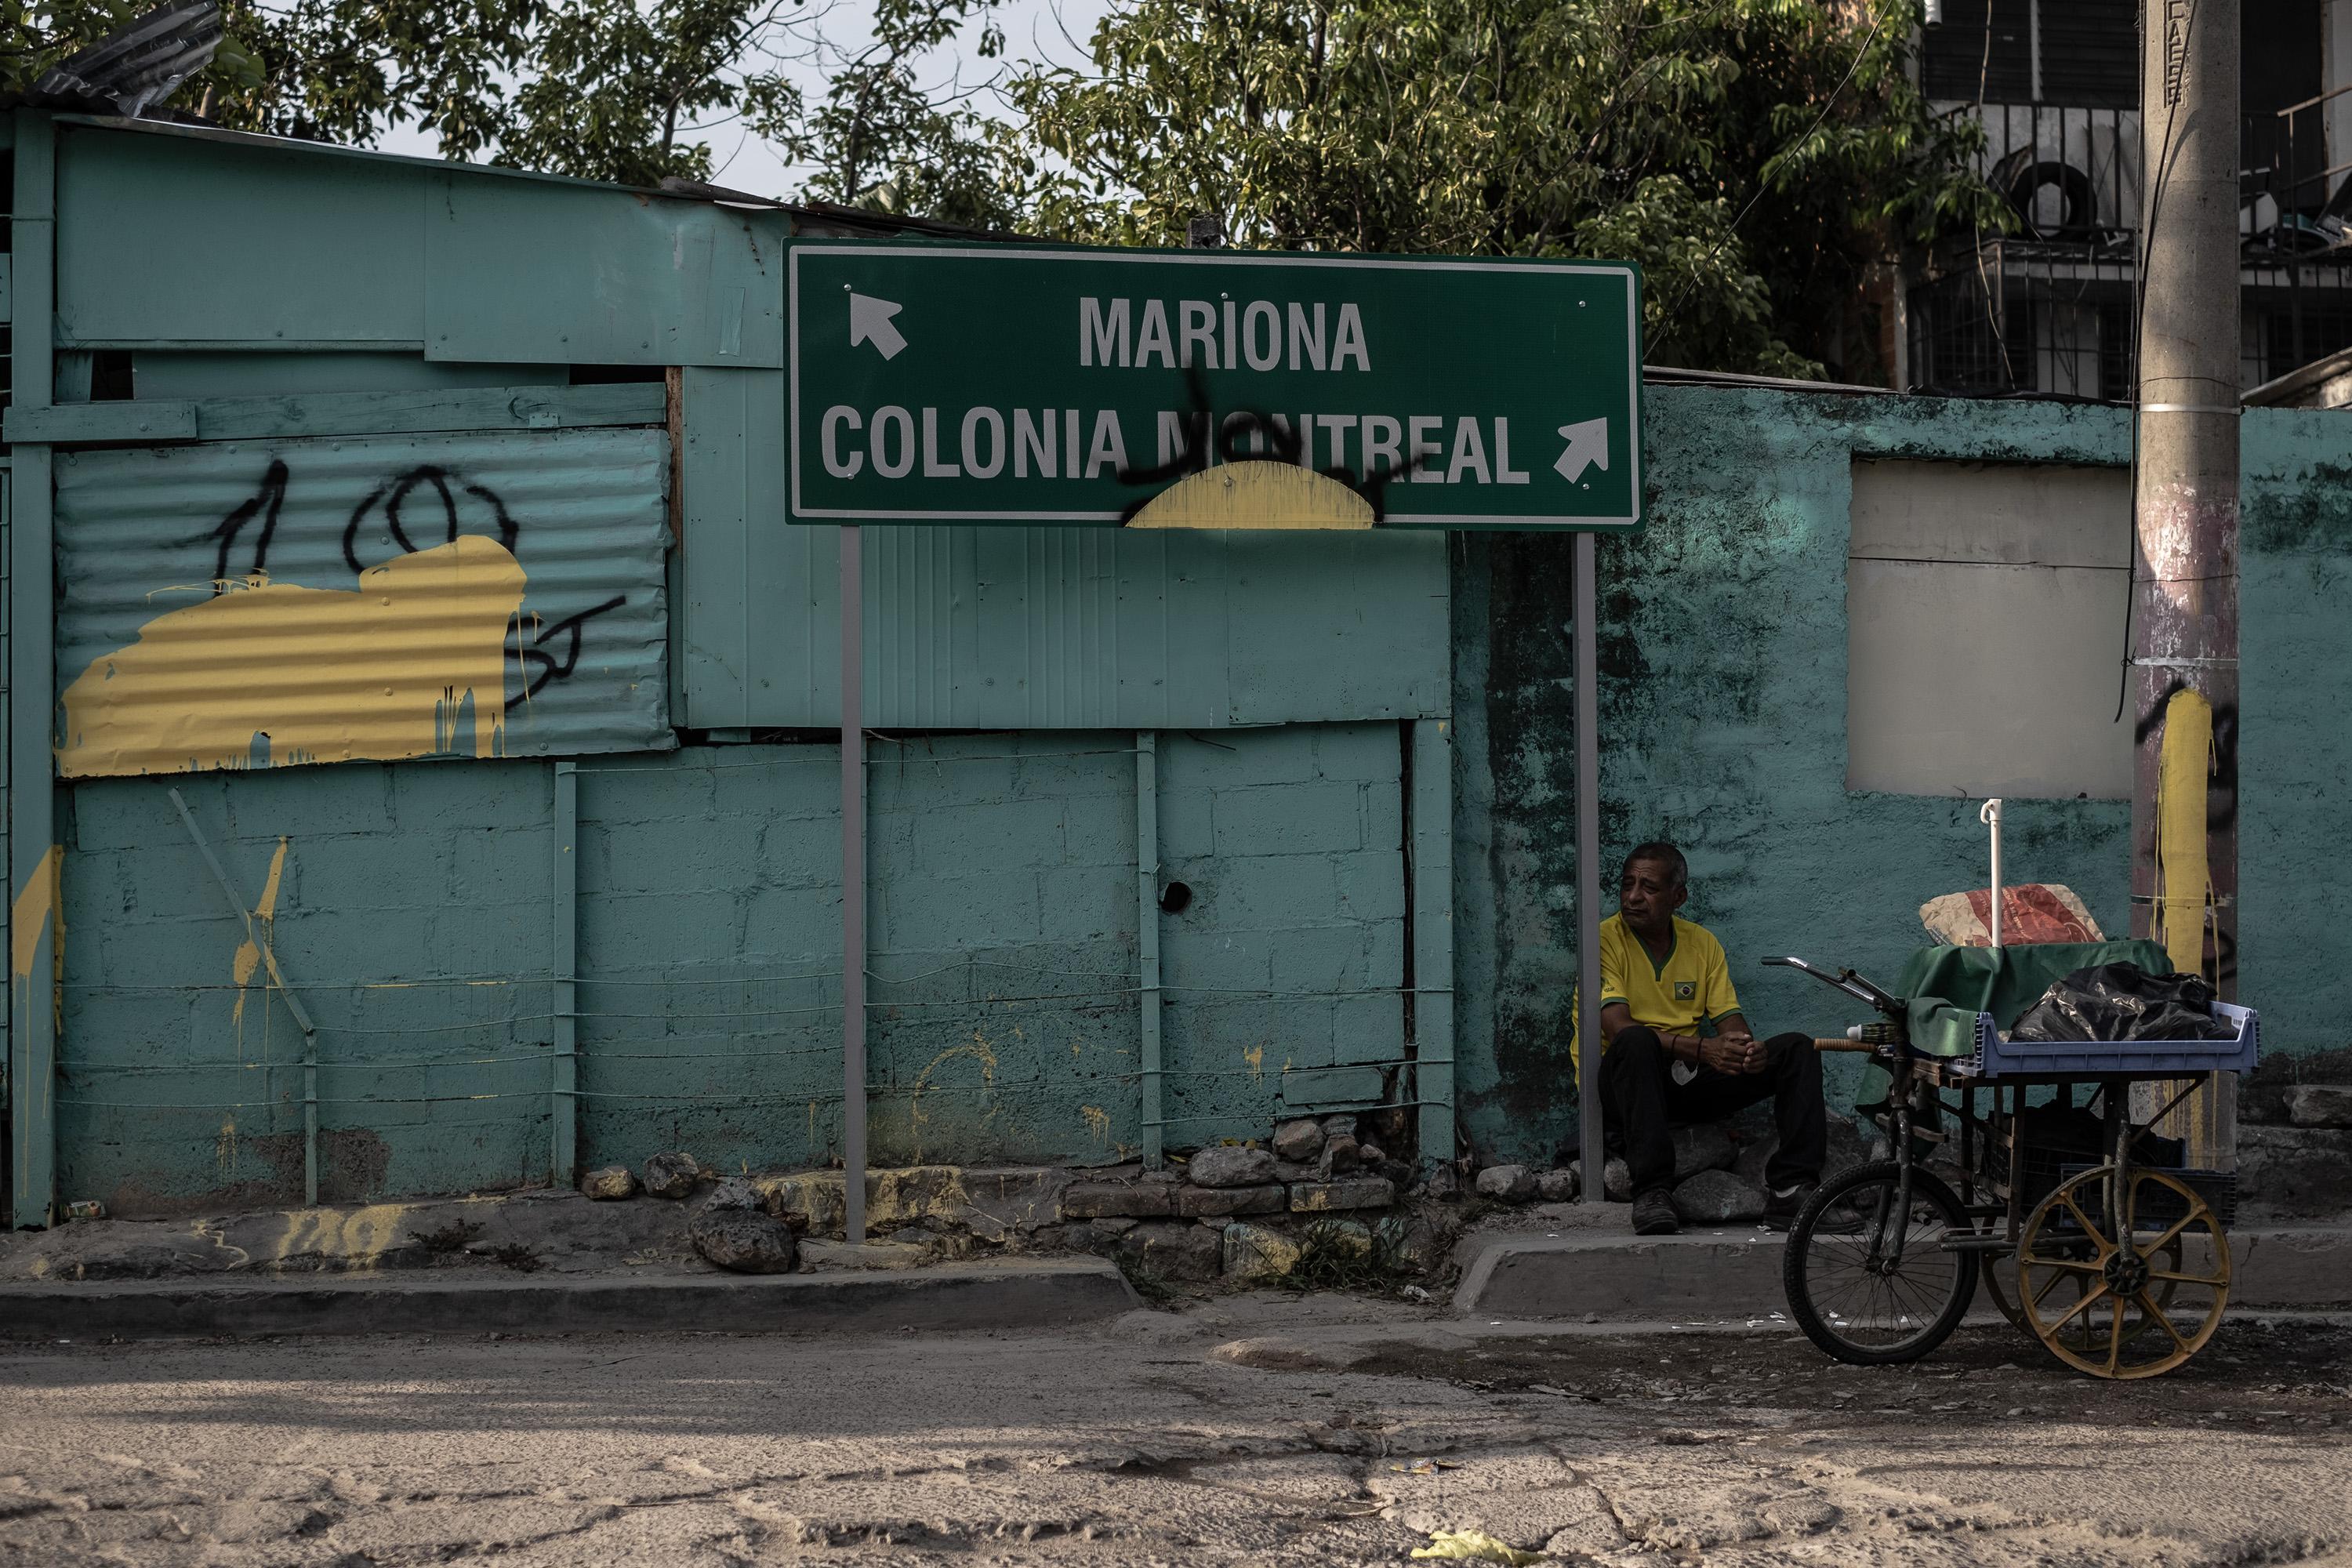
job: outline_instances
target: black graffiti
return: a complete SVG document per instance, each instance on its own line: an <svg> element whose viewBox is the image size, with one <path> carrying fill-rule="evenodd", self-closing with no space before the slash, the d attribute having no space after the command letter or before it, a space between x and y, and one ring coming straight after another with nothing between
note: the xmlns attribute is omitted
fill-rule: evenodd
<svg viewBox="0 0 2352 1568"><path fill-rule="evenodd" d="M369 511L380 506L391 537L405 553L416 553L419 548L407 533L402 509L417 489L429 484L441 503L445 535L441 542L455 542L460 533L457 501L451 489L452 475L436 465L422 465L378 486L353 510L343 534L342 546L345 562L355 574L363 570L356 550L356 540ZM498 493L478 483L457 479L461 491L491 508L502 546L515 554L520 531Z"/></svg>
<svg viewBox="0 0 2352 1568"><path fill-rule="evenodd" d="M568 678L576 668L583 650L583 628L589 620L625 605L625 595L615 595L603 603L545 626L527 647L520 643L523 629L520 616L509 626L509 650L519 662L530 662L538 672L530 678L524 690L507 698L504 707L509 711L538 693L554 680ZM559 636L569 639L561 657L544 650L546 643Z"/></svg>
<svg viewBox="0 0 2352 1568"><path fill-rule="evenodd" d="M1212 462L1270 461L1305 468L1312 430L1294 429L1291 416L1259 409L1227 410L1221 418L1211 405L1203 374L1195 367L1186 373L1188 407L1182 412L1183 444L1168 460L1150 467L1123 466L1115 476L1122 485L1155 487L1152 491L1121 509L1120 521L1129 522L1155 500L1166 486L1208 468ZM1400 467L1374 475L1368 456L1365 474L1360 478L1342 463L1311 470L1344 486L1368 502L1375 524L1385 520L1385 491L1389 485L1410 478L1423 463L1417 453Z"/></svg>
<svg viewBox="0 0 2352 1568"><path fill-rule="evenodd" d="M523 530L498 491L442 466L417 465L376 483L350 514L340 539L343 562L354 574L365 575L359 548L360 535L372 513L379 512L391 540L404 555L456 541L463 534L460 498L469 498L486 508L501 547L520 558ZM509 658L526 668L522 689L504 700L509 711L556 681L570 678L580 665L587 623L627 604L626 595L614 595L602 603L543 626L533 636L521 613L509 619L505 641ZM265 574L291 476L283 458L271 458L255 491L211 528L181 542L216 544L213 580L215 597L228 589L231 555L257 517L260 527L252 536L251 574Z"/></svg>
<svg viewBox="0 0 2352 1568"><path fill-rule="evenodd" d="M263 521L255 543L250 571L257 574L266 571L268 550L276 531L289 478L287 467L283 460L272 458L257 492L230 511L216 527L187 542L218 539L218 547L212 581L215 597L226 591L229 556L240 531L258 514Z"/></svg>

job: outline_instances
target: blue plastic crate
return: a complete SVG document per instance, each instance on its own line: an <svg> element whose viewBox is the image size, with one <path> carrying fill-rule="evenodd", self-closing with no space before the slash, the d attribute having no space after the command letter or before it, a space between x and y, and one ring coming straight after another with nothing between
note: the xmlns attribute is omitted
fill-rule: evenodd
<svg viewBox="0 0 2352 1568"><path fill-rule="evenodd" d="M2004 1039L1990 1014L1977 1016L1974 1054L1953 1064L1970 1077L2125 1075L2150 1078L2180 1077L2210 1071L2245 1072L2253 1069L2258 1055L2259 1024L2253 1009L2216 1002L2216 1014L2236 1022L2240 1030L2235 1040L2164 1041L2160 1040L2032 1042Z"/></svg>

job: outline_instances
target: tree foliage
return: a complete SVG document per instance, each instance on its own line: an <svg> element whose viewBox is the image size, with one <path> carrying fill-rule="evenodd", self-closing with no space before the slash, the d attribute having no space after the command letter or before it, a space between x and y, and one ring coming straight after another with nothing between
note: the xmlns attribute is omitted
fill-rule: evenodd
<svg viewBox="0 0 2352 1568"><path fill-rule="evenodd" d="M988 118L943 61L961 37L984 61L1002 58L998 0L877 0L868 37L840 47L799 0L226 0L229 42L176 102L231 126L367 144L402 122L429 128L445 154L636 184L715 174L710 132L730 122L772 141L810 173L804 198L1103 244L1181 245L1194 214L1219 214L1236 245L1304 250L1608 257L1643 264L1652 358L1706 366L1869 377L1878 360L1859 305L1866 273L1904 242L1950 226L2004 226L2007 212L1973 172L1978 132L1931 113L1905 70L1920 0L1121 0L1093 32L1087 68L1026 68L1009 82L1010 120ZM0 56L1 85L21 88L45 65L144 8L142 0L51 0ZM825 86L805 102L784 67L815 66Z"/></svg>
<svg viewBox="0 0 2352 1568"><path fill-rule="evenodd" d="M1104 18L1092 37L1092 68L1030 70L1012 91L1031 136L1066 165L1041 179L1034 223L1050 233L1117 244L1181 245L1192 214L1221 214L1236 245L1292 249L1617 258L1644 265L1651 352L1672 362L1817 375L1821 361L1862 360L1842 342L1864 272L1900 238L1960 220L1999 223L1990 193L1969 171L1971 129L1934 117L1904 71L1916 0L1835 6L1815 0L1131 0Z"/></svg>
<svg viewBox="0 0 2352 1568"><path fill-rule="evenodd" d="M1006 177L1009 165L972 102L973 91L953 77L937 80L940 52L976 20L975 54L984 60L1001 57L1004 40L993 12L1000 0L878 0L870 44L828 61L826 95L785 143L790 156L815 166L806 194L813 199L867 207L879 213L929 217L982 228L1011 228L1023 218L1022 191Z"/></svg>
<svg viewBox="0 0 2352 1568"><path fill-rule="evenodd" d="M233 128L370 146L390 127L414 123L434 134L444 155L649 185L667 174L706 179L713 171L712 147L700 132L735 120L759 135L790 135L797 128L801 101L779 58L810 47L796 23L800 0L301 0L266 9L248 0L224 0L226 39L212 67L176 95L173 105ZM9 55L8 86L21 91L47 66L150 7L138 0L62 0L39 9L19 48Z"/></svg>

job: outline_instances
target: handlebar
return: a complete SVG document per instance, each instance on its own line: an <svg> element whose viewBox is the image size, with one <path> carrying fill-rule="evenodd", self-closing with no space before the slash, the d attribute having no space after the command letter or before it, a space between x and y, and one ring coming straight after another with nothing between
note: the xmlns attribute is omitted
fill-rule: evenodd
<svg viewBox="0 0 2352 1568"><path fill-rule="evenodd" d="M1904 1016L1906 1004L1848 968L1832 974L1792 955L1762 959L1763 965L1790 967L1810 975L1885 1015L1899 1019Z"/></svg>

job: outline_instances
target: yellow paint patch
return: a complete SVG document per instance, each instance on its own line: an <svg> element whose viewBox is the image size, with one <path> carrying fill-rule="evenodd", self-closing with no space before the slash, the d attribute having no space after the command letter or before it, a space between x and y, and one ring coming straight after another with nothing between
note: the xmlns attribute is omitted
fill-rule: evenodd
<svg viewBox="0 0 2352 1568"><path fill-rule="evenodd" d="M524 597L525 573L498 541L470 535L367 570L356 592L275 584L257 573L205 603L165 614L142 626L137 644L94 659L65 691L66 733L58 767L66 777L173 773L275 763L404 758L457 750L474 756L495 755L501 743L507 626ZM461 730L461 708L469 699L474 711L470 736Z"/></svg>
<svg viewBox="0 0 2352 1568"><path fill-rule="evenodd" d="M1255 1079L1262 1080L1265 1047L1263 1044L1245 1050L1243 1054L1243 1058Z"/></svg>
<svg viewBox="0 0 2352 1568"><path fill-rule="evenodd" d="M62 1033L62 990L65 926L60 898L61 845L50 845L12 901L10 921L11 969L11 1016L19 1030L18 1039L28 1039L34 994L33 974L44 930L53 929L51 994L53 1030ZM30 1144L19 1143L16 1157L17 1183L30 1181ZM44 1075L37 1087L45 1107L54 1099L54 1075Z"/></svg>
<svg viewBox="0 0 2352 1568"><path fill-rule="evenodd" d="M1376 525L1372 507L1361 495L1337 480L1293 464L1260 459L1222 464L1186 477L1154 498L1126 525L1132 528L1292 530L1369 529Z"/></svg>
<svg viewBox="0 0 2352 1568"><path fill-rule="evenodd" d="M336 1258L351 1268L373 1268L385 1250L400 1240L415 1205L383 1203L347 1212L329 1208L288 1213L270 1256L270 1262L280 1264L292 1258L316 1255Z"/></svg>
<svg viewBox="0 0 2352 1568"><path fill-rule="evenodd" d="M51 845L18 891L11 906L11 975L19 983L30 983L44 927L57 912L61 846Z"/></svg>
<svg viewBox="0 0 2352 1568"><path fill-rule="evenodd" d="M2210 884L2208 848L2208 795L2212 738L2212 710L2208 699L2194 690L2176 691L2167 702L2160 752L2157 814L2158 895L2156 938L2164 943L2178 972L2198 974L2205 970L2206 911Z"/></svg>
<svg viewBox="0 0 2352 1568"><path fill-rule="evenodd" d="M1078 1109L1097 1143L1108 1143L1110 1134L1110 1116L1104 1108L1083 1105Z"/></svg>
<svg viewBox="0 0 2352 1568"><path fill-rule="evenodd" d="M278 897L289 841L287 837L281 836L272 858L262 892L254 911L257 918L266 921L274 920L275 906Z"/></svg>
<svg viewBox="0 0 2352 1568"><path fill-rule="evenodd" d="M289 838L281 835L266 878L264 889L253 914L259 926L249 928L247 940L240 943L233 957L232 978L238 990L233 1011L233 1026L236 1029L241 1057L242 1035L241 1029L247 1001L245 992L263 957L263 945L268 942L289 842Z"/></svg>
<svg viewBox="0 0 2352 1568"><path fill-rule="evenodd" d="M986 1108L978 1120L983 1127L996 1115L992 1086L999 1061L984 1036L975 1029L971 1044L949 1048L933 1058L917 1077L912 1086L908 1104L909 1127L915 1160L921 1162L923 1133L930 1120L922 1110L922 1098L929 1088L933 1074L947 1063L959 1058L968 1058L978 1063L982 1073L982 1097Z"/></svg>

